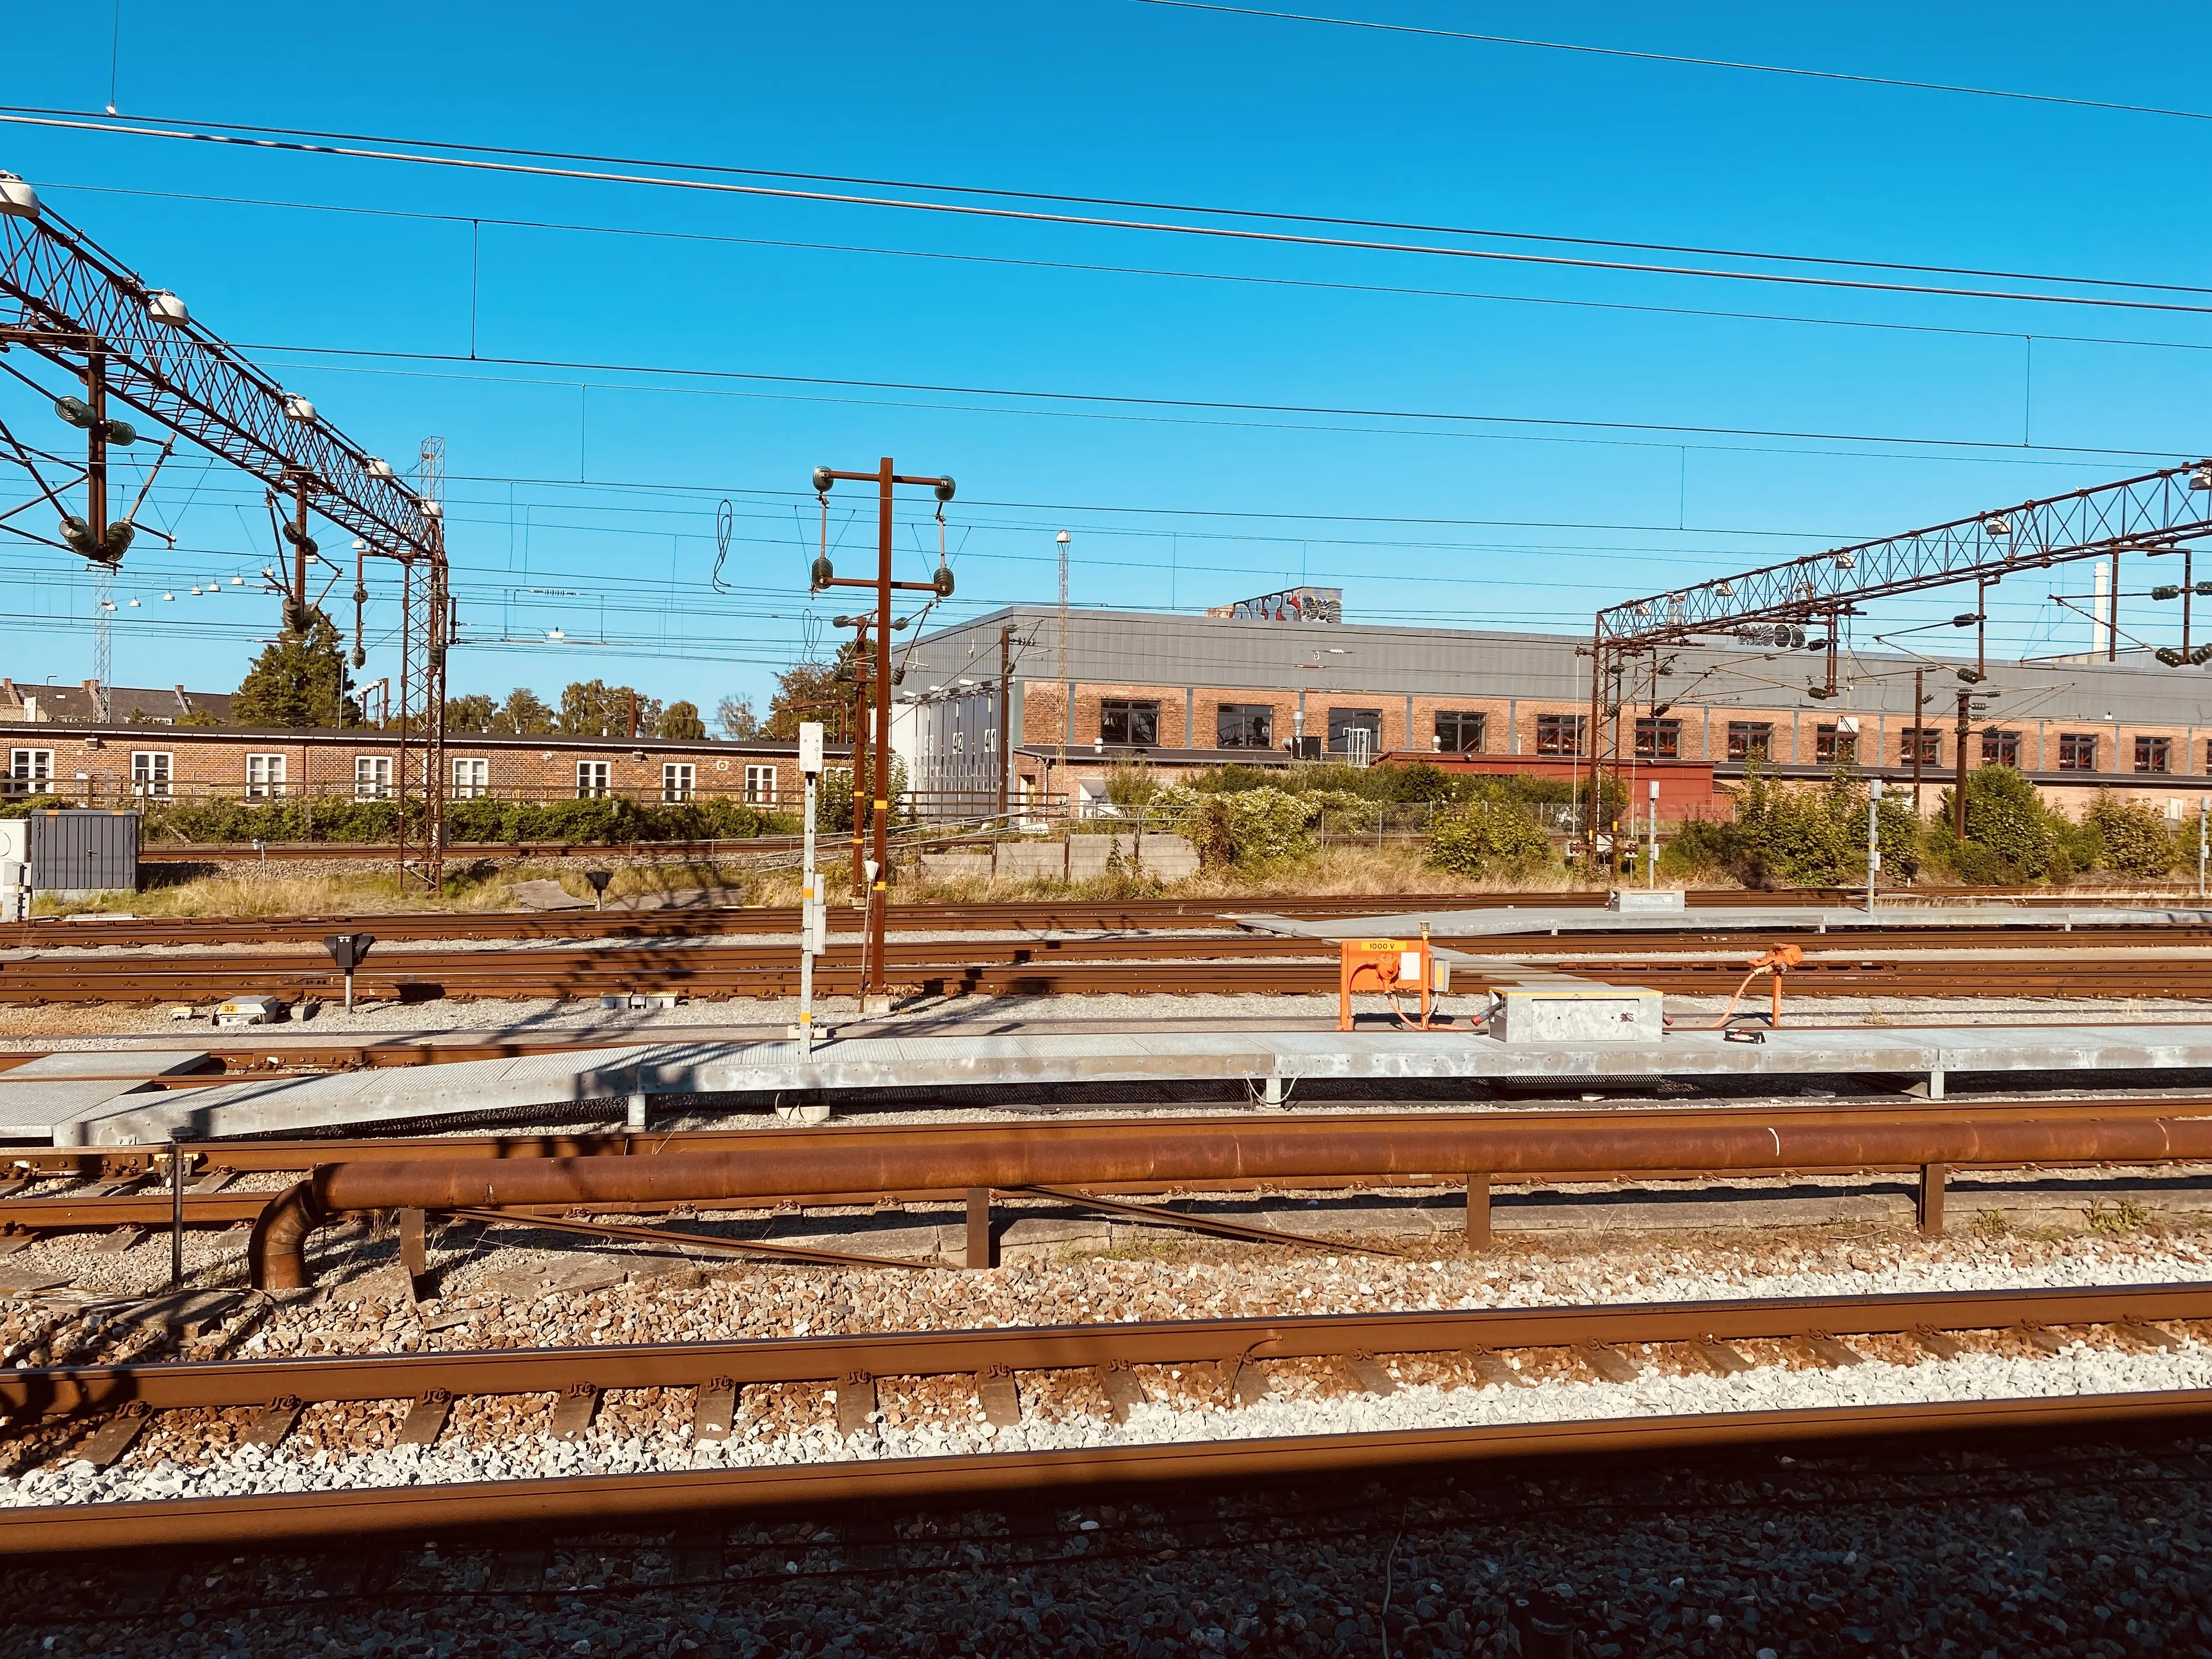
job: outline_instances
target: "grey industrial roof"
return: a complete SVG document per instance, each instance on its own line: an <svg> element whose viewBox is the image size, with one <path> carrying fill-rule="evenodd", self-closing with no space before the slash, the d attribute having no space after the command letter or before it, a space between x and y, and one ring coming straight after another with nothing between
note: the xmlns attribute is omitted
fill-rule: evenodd
<svg viewBox="0 0 2212 1659"><path fill-rule="evenodd" d="M1365 695L1510 698L1571 704L1588 701L1589 665L1575 635L1321 623L1268 623L1173 613L1079 609L1066 616L1066 677L1079 684L1237 690L1302 690L1324 697ZM1843 695L1825 702L1805 695L1825 674L1824 653L1733 645L1687 647L1666 654L1674 664L1659 694L1688 707L1802 708L1862 714L1911 714L1914 668L1924 665L1931 720L1947 714L1961 684L1952 670L1972 665L1971 657L1918 658L1894 653L1848 652L1842 665ZM2064 659L1990 662L1988 680L1974 695L1990 696L1988 719L2212 726L2212 679L2201 669L2168 669L2140 652L2115 663ZM956 690L958 681L996 683L1001 627L1013 625L1016 678L1048 683L1060 679L1060 613L1053 607L1013 606L922 636L907 659L906 692Z"/></svg>

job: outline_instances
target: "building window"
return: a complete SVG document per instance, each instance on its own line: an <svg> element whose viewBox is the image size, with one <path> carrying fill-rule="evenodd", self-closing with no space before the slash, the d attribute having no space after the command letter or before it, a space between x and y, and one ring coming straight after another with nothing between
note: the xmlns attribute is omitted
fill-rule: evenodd
<svg viewBox="0 0 2212 1659"><path fill-rule="evenodd" d="M1584 717L1579 714L1540 714L1536 720L1536 752L1540 755L1577 756L1583 752Z"/></svg>
<svg viewBox="0 0 2212 1659"><path fill-rule="evenodd" d="M1217 746L1221 748L1268 749L1273 747L1272 724L1273 711L1272 706L1220 704L1217 711Z"/></svg>
<svg viewBox="0 0 2212 1659"><path fill-rule="evenodd" d="M1856 732L1835 724L1820 724L1815 726L1815 762L1821 764L1856 763Z"/></svg>
<svg viewBox="0 0 2212 1659"><path fill-rule="evenodd" d="M1769 722L1729 721L1726 732L1726 757L1735 761L1764 761L1771 758L1772 726Z"/></svg>
<svg viewBox="0 0 2212 1659"><path fill-rule="evenodd" d="M1103 699L1100 707L1100 741L1109 744L1142 747L1158 746L1160 705L1158 702L1121 699Z"/></svg>
<svg viewBox="0 0 2212 1659"><path fill-rule="evenodd" d="M172 793L172 755L167 751L134 751L131 756L131 771L133 792L142 796L167 797Z"/></svg>
<svg viewBox="0 0 2212 1659"><path fill-rule="evenodd" d="M675 804L690 801L694 799L696 782L696 764L690 763L663 763L662 801L665 804Z"/></svg>
<svg viewBox="0 0 2212 1659"><path fill-rule="evenodd" d="M355 799L388 799L392 794L392 760L389 757L360 756L356 760Z"/></svg>
<svg viewBox="0 0 2212 1659"><path fill-rule="evenodd" d="M2017 731L1990 728L1981 732L1981 761L1984 765L1995 764L2018 768L2020 762L2021 732Z"/></svg>
<svg viewBox="0 0 2212 1659"><path fill-rule="evenodd" d="M1931 726L1908 726L1902 729L1899 759L1901 764L1911 764L1915 759L1917 744L1918 760L1924 764L1941 765L1942 729Z"/></svg>
<svg viewBox="0 0 2212 1659"><path fill-rule="evenodd" d="M1435 714L1435 748L1439 751L1455 753L1480 753L1486 747L1486 716L1480 712L1441 710Z"/></svg>
<svg viewBox="0 0 2212 1659"><path fill-rule="evenodd" d="M2172 738L2166 737L2149 737L2137 736L2134 744L2134 770L2140 774L2169 774L2172 769Z"/></svg>
<svg viewBox="0 0 2212 1659"><path fill-rule="evenodd" d="M2098 734L2081 732L2060 733L2057 762L2057 769L2067 770L2095 771L2097 768Z"/></svg>
<svg viewBox="0 0 2212 1659"><path fill-rule="evenodd" d="M6 791L10 794L32 794L46 793L52 778L53 751L48 749L15 749L11 750Z"/></svg>
<svg viewBox="0 0 2212 1659"><path fill-rule="evenodd" d="M453 795L457 799L484 798L489 794L488 758L459 757L453 760L452 765Z"/></svg>
<svg viewBox="0 0 2212 1659"><path fill-rule="evenodd" d="M777 768L771 764L747 764L744 775L744 799L749 804L773 806L777 799Z"/></svg>
<svg viewBox="0 0 2212 1659"><path fill-rule="evenodd" d="M248 754L246 757L246 794L250 799L266 799L283 796L286 792L287 773L287 757L281 754Z"/></svg>
<svg viewBox="0 0 2212 1659"><path fill-rule="evenodd" d="M1637 719L1634 735L1634 752L1638 757L1674 759L1680 757L1680 721L1677 719L1645 717Z"/></svg>
<svg viewBox="0 0 2212 1659"><path fill-rule="evenodd" d="M611 763L604 760L587 760L576 763L576 796L580 799L605 798L610 794Z"/></svg>

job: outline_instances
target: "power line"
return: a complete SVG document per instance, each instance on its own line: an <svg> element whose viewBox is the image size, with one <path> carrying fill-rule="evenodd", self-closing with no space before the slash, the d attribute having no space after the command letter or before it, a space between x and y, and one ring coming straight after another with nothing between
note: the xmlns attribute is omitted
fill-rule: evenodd
<svg viewBox="0 0 2212 1659"><path fill-rule="evenodd" d="M2212 120L2212 112L2017 90L1564 42L1212 3L1201 0L1139 0L1140 3L1225 15L1320 24L1376 32L1464 40L1583 55L2199 121Z"/></svg>
<svg viewBox="0 0 2212 1659"><path fill-rule="evenodd" d="M2192 351L2212 351L2212 343L2013 330L1583 299L1062 260L787 239L742 237L717 234L524 218L434 213L388 208L79 184L57 184L41 179L40 190L384 218L421 222L807 252L823 252L1085 274L1117 275L1306 290L1437 299L1917 334Z"/></svg>
<svg viewBox="0 0 2212 1659"><path fill-rule="evenodd" d="M1801 287L2210 315L2212 306L2074 294L2049 294L1682 265L1267 230L918 199L493 160L343 143L325 144L236 135L251 128L220 132L23 112L0 112L0 123L455 169L943 215L1272 244ZM1849 268L1948 271L2003 280L2172 293L2209 294L2212 289L2157 283L1908 265L1812 256L1715 250L1680 250L1698 255ZM1626 248L1667 246L1532 234L1413 226L1416 233ZM1246 210L1132 204L1142 210L1303 223L1391 224ZM1097 199L965 186L889 185L1012 198L1080 202ZM483 155L540 153L430 142ZM683 162L693 170L731 173L748 171ZM407 141L368 139L362 143L387 145ZM609 166L653 165L613 161Z"/></svg>
<svg viewBox="0 0 2212 1659"><path fill-rule="evenodd" d="M987 398L1146 409L1182 409L1246 414L1283 414L1345 418L1412 420L1474 425L1522 426L1572 430L1673 433L1686 435L1753 437L1856 444L1899 444L1940 449L2045 451L2052 454L2171 459L2172 452L2090 447L2050 447L2008 441L1627 421L1617 421L1353 406L1310 405L1224 399L1201 399L927 382L915 382L514 356L337 348L264 342L244 344L238 349L312 358L363 358L382 362L553 369L576 373L656 375L676 379Z"/></svg>

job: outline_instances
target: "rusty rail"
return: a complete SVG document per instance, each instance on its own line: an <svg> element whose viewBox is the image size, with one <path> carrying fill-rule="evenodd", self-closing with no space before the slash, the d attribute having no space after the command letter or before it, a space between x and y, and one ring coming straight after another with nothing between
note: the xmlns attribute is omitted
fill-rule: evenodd
<svg viewBox="0 0 2212 1659"><path fill-rule="evenodd" d="M1803 1339L1831 1346L1847 1336L2108 1325L2147 1334L2156 1322L2212 1318L2212 1284L1872 1297L1351 1315L566 1349L67 1368L0 1372L0 1402L17 1413L224 1409L322 1402L682 1388L731 1397L743 1386L1207 1363L1243 1367L1276 1360L1420 1353L1480 1357L1511 1349L1620 1349L1635 1344ZM1339 1470L1367 1472L1448 1462L1939 1432L2179 1421L2212 1417L2212 1389L2145 1394L1567 1422L899 1461L850 1460L753 1469L0 1510L0 1554L353 1534L588 1516L597 1519L789 1506L796 1503L1102 1489L1169 1480Z"/></svg>
<svg viewBox="0 0 2212 1659"><path fill-rule="evenodd" d="M1989 1115L1938 1110L1902 1115L1739 1111L1697 1114L1489 1114L1305 1117L1277 1122L1231 1118L1079 1121L842 1134L756 1134L740 1151L668 1153L646 1158L544 1158L525 1161L400 1160L329 1164L270 1202L256 1223L247 1253L255 1285L271 1290L311 1284L305 1245L314 1228L347 1212L713 1201L828 1192L959 1191L1146 1183L1202 1188L1209 1182L1356 1176L1373 1180L1575 1173L1695 1170L1705 1172L1914 1167L1937 1171L1955 1165L2153 1164L2212 1160L2212 1119L2095 1115L2093 1106L2067 1115Z"/></svg>

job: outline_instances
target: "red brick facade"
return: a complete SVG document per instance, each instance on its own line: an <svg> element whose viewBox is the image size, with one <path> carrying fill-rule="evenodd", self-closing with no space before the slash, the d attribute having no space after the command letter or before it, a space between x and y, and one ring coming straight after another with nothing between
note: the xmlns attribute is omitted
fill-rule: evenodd
<svg viewBox="0 0 2212 1659"><path fill-rule="evenodd" d="M52 794L89 805L110 804L137 796L173 799L386 798L397 792L397 739L373 731L242 731L236 728L0 722L0 779L10 795ZM582 738L553 735L515 737L470 733L448 736L443 769L449 795L538 801L605 794L643 802L723 797L789 808L802 793L794 744Z"/></svg>

